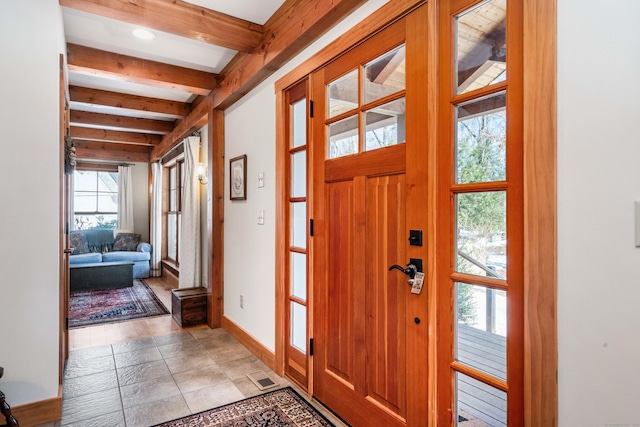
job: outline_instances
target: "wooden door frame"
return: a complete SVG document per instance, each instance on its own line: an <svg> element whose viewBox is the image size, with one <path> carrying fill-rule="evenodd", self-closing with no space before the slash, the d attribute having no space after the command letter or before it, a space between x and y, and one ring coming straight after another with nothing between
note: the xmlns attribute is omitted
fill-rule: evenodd
<svg viewBox="0 0 640 427"><path fill-rule="evenodd" d="M523 77L523 119L524 255L524 426L556 426L558 421L557 356L557 175L556 155L557 139L557 25L557 0L523 0L523 6ZM283 91L332 59L425 2L418 0L398 0L385 5L275 83L276 99L277 213L285 209L281 187L287 183L283 164L286 152L282 148L283 131ZM283 309L284 295L283 272L281 268L283 257L282 242L276 241L276 369L281 375L284 371ZM437 360L430 360L428 368L431 392L437 365ZM437 425L437 406L430 403L429 424ZM431 7L436 7L442 0L431 0ZM429 343L437 339L433 334L429 334ZM284 226L279 219L277 232ZM434 304L434 298L430 298L429 307ZM435 33L429 32L426 37L433 37Z"/></svg>
<svg viewBox="0 0 640 427"><path fill-rule="evenodd" d="M67 324L69 301L68 274L68 255L64 252L69 246L68 237L69 227L68 220L70 219L69 202L70 179L65 170L66 149L65 138L67 129L69 125L69 100L65 70L65 62L64 55L60 54L59 89L59 111L60 119L59 140L60 148L59 171L60 196L59 201L59 258L60 262L59 269L59 368L59 385L62 386L64 375L64 369L69 352L69 337Z"/></svg>

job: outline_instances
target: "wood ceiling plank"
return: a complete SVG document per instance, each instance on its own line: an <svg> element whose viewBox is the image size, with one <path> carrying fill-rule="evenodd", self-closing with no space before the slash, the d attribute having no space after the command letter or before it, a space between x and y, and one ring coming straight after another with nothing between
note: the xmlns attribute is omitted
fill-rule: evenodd
<svg viewBox="0 0 640 427"><path fill-rule="evenodd" d="M153 113L166 114L178 118L184 118L191 112L191 108L189 104L155 98L151 98L114 92L93 89L74 86L69 86L70 101L99 106L106 106L134 110L138 110Z"/></svg>
<svg viewBox="0 0 640 427"><path fill-rule="evenodd" d="M70 125L81 124L124 129L128 129L141 132L148 132L166 134L173 130L174 122L147 119L89 112L72 110L70 114Z"/></svg>
<svg viewBox="0 0 640 427"><path fill-rule="evenodd" d="M217 85L217 74L147 60L91 48L67 42L68 66L69 71L123 81L143 84L193 93L200 95L208 95Z"/></svg>
<svg viewBox="0 0 640 427"><path fill-rule="evenodd" d="M223 76L220 82L220 87L213 92L213 108L225 108L232 104L243 96L301 51L318 37L326 32L356 8L363 4L365 0L337 0L329 2L319 2L315 0L301 0L285 4L289 10L276 12L277 17L265 28L264 41L249 55L244 56L227 75Z"/></svg>
<svg viewBox="0 0 640 427"><path fill-rule="evenodd" d="M131 144L147 146L154 146L160 143L162 139L161 135L156 135L132 132L124 132L101 129L90 128L86 128L75 126L70 126L70 136L75 140L88 140L126 144Z"/></svg>
<svg viewBox="0 0 640 427"><path fill-rule="evenodd" d="M178 0L59 0L60 5L66 7L133 24L213 44L242 52L249 52L259 45L263 38L263 27L258 24Z"/></svg>

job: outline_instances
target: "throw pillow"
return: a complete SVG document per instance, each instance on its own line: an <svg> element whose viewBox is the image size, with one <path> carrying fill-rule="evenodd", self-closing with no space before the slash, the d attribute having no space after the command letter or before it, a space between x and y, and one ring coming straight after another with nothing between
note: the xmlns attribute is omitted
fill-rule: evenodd
<svg viewBox="0 0 640 427"><path fill-rule="evenodd" d="M87 239L85 234L81 232L71 232L70 235L70 247L73 248L72 255L83 254L90 252Z"/></svg>
<svg viewBox="0 0 640 427"><path fill-rule="evenodd" d="M113 246L113 251L136 251L137 247L141 240L141 235L132 233L119 233L116 237Z"/></svg>

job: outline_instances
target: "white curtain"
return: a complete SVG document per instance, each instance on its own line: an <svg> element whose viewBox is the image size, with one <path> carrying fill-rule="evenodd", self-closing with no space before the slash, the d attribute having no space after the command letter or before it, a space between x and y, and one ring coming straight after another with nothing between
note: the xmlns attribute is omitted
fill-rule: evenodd
<svg viewBox="0 0 640 427"><path fill-rule="evenodd" d="M159 161L152 164L152 194L150 218L150 243L152 246L150 265L150 275L153 277L160 277L162 272L161 267L162 224L162 194L163 190L162 185L162 166Z"/></svg>
<svg viewBox="0 0 640 427"><path fill-rule="evenodd" d="M117 228L120 230L134 231L133 210L132 179L131 168L130 166L118 166L118 221Z"/></svg>
<svg viewBox="0 0 640 427"><path fill-rule="evenodd" d="M179 253L180 261L179 288L201 287L201 248L200 225L200 191L197 176L198 157L200 137L187 137L184 142L184 179L181 222L181 231Z"/></svg>

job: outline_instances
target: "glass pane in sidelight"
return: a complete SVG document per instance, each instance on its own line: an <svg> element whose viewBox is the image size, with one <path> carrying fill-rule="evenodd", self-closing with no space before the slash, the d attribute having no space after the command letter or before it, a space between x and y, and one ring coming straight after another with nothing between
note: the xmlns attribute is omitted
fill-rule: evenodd
<svg viewBox="0 0 640 427"><path fill-rule="evenodd" d="M487 192L456 194L456 231L457 245L456 268L457 272L500 279L505 279L507 274L507 252L506 217L506 191L493 191Z"/></svg>
<svg viewBox="0 0 640 427"><path fill-rule="evenodd" d="M306 202L297 202L295 203L291 203L292 208L291 215L291 245L300 248L306 248L307 225Z"/></svg>
<svg viewBox="0 0 640 427"><path fill-rule="evenodd" d="M489 0L457 16L455 27L456 35L457 93L460 94L485 87L506 79L506 0Z"/></svg>
<svg viewBox="0 0 640 427"><path fill-rule="evenodd" d="M359 149L358 119L357 116L353 116L328 125L328 143L329 149L328 158L331 159L353 154L357 154Z"/></svg>
<svg viewBox="0 0 640 427"><path fill-rule="evenodd" d="M306 307L300 304L291 301L291 334L290 338L292 346L296 347L300 351L306 354L306 311Z"/></svg>
<svg viewBox="0 0 640 427"><path fill-rule="evenodd" d="M303 254L295 252L291 252L291 295L296 297L302 300L306 300L307 277L306 276L307 271L306 264L307 258L306 254Z"/></svg>
<svg viewBox="0 0 640 427"><path fill-rule="evenodd" d="M292 118L291 122L292 124L292 148L300 147L301 146L306 145L307 134L306 136L306 118L307 116L306 99L302 99L292 104L291 110Z"/></svg>
<svg viewBox="0 0 640 427"><path fill-rule="evenodd" d="M507 423L507 393L464 374L457 372L455 375L456 399L456 425L460 427L506 427Z"/></svg>
<svg viewBox="0 0 640 427"><path fill-rule="evenodd" d="M380 99L398 92L404 90L406 86L405 81L406 72L405 67L405 46L403 45L365 65L364 70L364 102L367 103Z"/></svg>
<svg viewBox="0 0 640 427"><path fill-rule="evenodd" d="M306 150L297 152L291 155L291 197L305 197L307 192L306 186L307 182L306 172L307 154Z"/></svg>
<svg viewBox="0 0 640 427"><path fill-rule="evenodd" d="M329 118L334 117L352 110L358 107L359 104L358 99L358 71L357 69L327 85L327 99L329 100L328 105L327 117Z"/></svg>
<svg viewBox="0 0 640 427"><path fill-rule="evenodd" d="M507 300L506 291L462 283L456 283L456 321L455 348L456 360L468 366L502 380L506 380L507 357L506 348L507 320Z"/></svg>
<svg viewBox="0 0 640 427"><path fill-rule="evenodd" d="M373 150L398 144L405 141L406 117L406 111L405 98L400 99L380 106L368 111L364 114L365 126L366 130L365 137L365 151Z"/></svg>
<svg viewBox="0 0 640 427"><path fill-rule="evenodd" d="M506 96L504 92L456 106L457 125L456 130L456 183L472 183L502 181L506 179L506 142L507 136L506 125Z"/></svg>

